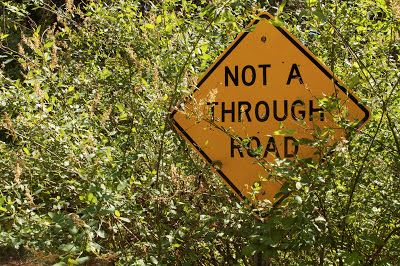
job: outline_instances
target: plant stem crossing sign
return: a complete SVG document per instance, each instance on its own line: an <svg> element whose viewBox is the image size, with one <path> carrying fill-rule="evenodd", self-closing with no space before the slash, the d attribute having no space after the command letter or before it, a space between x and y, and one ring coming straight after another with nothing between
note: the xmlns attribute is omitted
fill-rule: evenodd
<svg viewBox="0 0 400 266"><path fill-rule="evenodd" d="M346 136L346 132L337 126L338 120L345 119L356 129L360 129L369 119L369 110L362 104L354 93L344 87L327 67L322 63L300 42L284 28L275 26L271 23L273 16L263 12L258 20L253 20L249 26L254 31L242 32L221 55L200 79L192 96L186 99L171 112L171 119L175 128L208 163L215 165L216 172L238 197L242 199L249 198L254 184L261 184L261 190L256 200L268 200L273 203L275 194L279 192L282 184L274 180L260 182L261 178L266 178L268 173L262 165L254 162L261 160L272 164L278 159L315 158L315 148L309 145L299 145L300 139L310 139L313 133L328 129L334 131L332 142Z"/></svg>

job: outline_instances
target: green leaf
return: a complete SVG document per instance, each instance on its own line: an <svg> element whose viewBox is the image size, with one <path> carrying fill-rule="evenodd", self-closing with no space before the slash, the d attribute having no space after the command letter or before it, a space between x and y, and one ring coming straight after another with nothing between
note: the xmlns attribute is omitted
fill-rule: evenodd
<svg viewBox="0 0 400 266"><path fill-rule="evenodd" d="M55 43L53 42L49 42L45 44L44 47L44 48L48 48L53 46Z"/></svg>
<svg viewBox="0 0 400 266"><path fill-rule="evenodd" d="M73 225L70 229L69 227L69 232L73 235L77 234L79 232L79 228L75 225Z"/></svg>
<svg viewBox="0 0 400 266"><path fill-rule="evenodd" d="M345 265L360 265L364 257L364 256L357 252L349 253L346 252L344 255L345 260ZM382 265L386 265L384 264L379 264Z"/></svg>
<svg viewBox="0 0 400 266"><path fill-rule="evenodd" d="M86 262L90 260L90 257L88 256L84 257L83 257L76 259L77 264L81 264Z"/></svg>
<svg viewBox="0 0 400 266"><path fill-rule="evenodd" d="M296 130L289 128L283 128L283 129L275 131L273 134L276 135L293 135L296 131Z"/></svg>
<svg viewBox="0 0 400 266"><path fill-rule="evenodd" d="M11 58L6 60L2 63L5 65L9 63L15 59L13 59Z"/></svg>
<svg viewBox="0 0 400 266"><path fill-rule="evenodd" d="M316 10L313 12L314 14L315 15L323 21L327 21L327 18L326 17L321 10Z"/></svg>
<svg viewBox="0 0 400 266"><path fill-rule="evenodd" d="M307 5L310 7L311 7L317 4L318 2L318 0L306 0Z"/></svg>
<svg viewBox="0 0 400 266"><path fill-rule="evenodd" d="M105 231L100 229L101 230L97 230L96 232L99 237L103 238L107 238L108 236L108 235Z"/></svg>
<svg viewBox="0 0 400 266"><path fill-rule="evenodd" d="M206 53L206 52L208 48L208 44L204 44L200 46L200 48L203 54Z"/></svg>
<svg viewBox="0 0 400 266"><path fill-rule="evenodd" d="M304 9L299 13L298 18L299 21L304 15L309 15L310 14L310 10L308 9Z"/></svg>
<svg viewBox="0 0 400 266"><path fill-rule="evenodd" d="M109 209L101 210L100 213L101 215L105 215L109 214L114 213L115 209L113 208L107 208Z"/></svg>
<svg viewBox="0 0 400 266"><path fill-rule="evenodd" d="M65 135L65 131L61 128L58 130L61 138L62 137Z"/></svg>
<svg viewBox="0 0 400 266"><path fill-rule="evenodd" d="M125 181L121 182L120 182L117 187L117 190L120 191L124 190L127 186L129 184Z"/></svg>
<svg viewBox="0 0 400 266"><path fill-rule="evenodd" d="M280 6L279 5L278 13L281 13L283 10L286 4L286 0L284 0Z"/></svg>
<svg viewBox="0 0 400 266"><path fill-rule="evenodd" d="M120 220L126 222L126 223L130 223L132 221L128 218L124 217L119 217Z"/></svg>
<svg viewBox="0 0 400 266"><path fill-rule="evenodd" d="M70 265L74 265L78 264L77 261L70 258L68 258L68 264Z"/></svg>
<svg viewBox="0 0 400 266"><path fill-rule="evenodd" d="M156 24L157 24L161 23L162 19L162 16L160 15L158 15L156 20Z"/></svg>
<svg viewBox="0 0 400 266"><path fill-rule="evenodd" d="M58 262L58 263L51 265L54 266L64 266L69 265L64 262Z"/></svg>
<svg viewBox="0 0 400 266"><path fill-rule="evenodd" d="M72 252L78 249L74 244L75 243L67 243L69 244L64 244L60 245L59 249L65 252Z"/></svg>
<svg viewBox="0 0 400 266"><path fill-rule="evenodd" d="M314 141L310 139L306 138L302 138L299 140L299 144L301 145L305 144L305 145L309 144L314 143Z"/></svg>
<svg viewBox="0 0 400 266"><path fill-rule="evenodd" d="M316 217L314 221L317 222L325 223L326 221L324 217L320 216L317 217L317 219Z"/></svg>
<svg viewBox="0 0 400 266"><path fill-rule="evenodd" d="M276 27L284 27L284 23L279 17L275 17L275 19L274 20L270 19L269 22Z"/></svg>
<svg viewBox="0 0 400 266"><path fill-rule="evenodd" d="M24 83L27 84L31 84L35 82L35 80L31 79L27 80L25 80Z"/></svg>
<svg viewBox="0 0 400 266"><path fill-rule="evenodd" d="M102 247L98 244L93 242L89 242L86 248L87 250L87 251L91 252L95 252L96 253L100 252L101 248Z"/></svg>
<svg viewBox="0 0 400 266"><path fill-rule="evenodd" d="M87 198L89 203L94 203L96 204L98 202L97 199L92 192L89 192Z"/></svg>
<svg viewBox="0 0 400 266"><path fill-rule="evenodd" d="M40 33L41 27L42 25L39 25L34 32L34 36L35 34L38 38Z"/></svg>
<svg viewBox="0 0 400 266"><path fill-rule="evenodd" d="M387 9L387 5L385 0L376 0L376 4L383 10L386 11Z"/></svg>
<svg viewBox="0 0 400 266"><path fill-rule="evenodd" d="M43 57L43 53L38 49L36 48L34 49L37 54L41 57Z"/></svg>
<svg viewBox="0 0 400 266"><path fill-rule="evenodd" d="M277 245L282 238L282 237L284 233L284 231L282 230L273 230L271 233L271 237L270 242L272 246L273 246Z"/></svg>
<svg viewBox="0 0 400 266"><path fill-rule="evenodd" d="M253 256L257 251L257 246L255 245L250 244L250 245L245 246L242 250L242 254L245 256Z"/></svg>
<svg viewBox="0 0 400 266"><path fill-rule="evenodd" d="M361 83L361 79L357 76L352 77L350 80L349 79L345 85L345 87L349 88L347 89L352 89Z"/></svg>
<svg viewBox="0 0 400 266"><path fill-rule="evenodd" d="M155 26L149 23L144 25L146 28L153 29L155 28Z"/></svg>
<svg viewBox="0 0 400 266"><path fill-rule="evenodd" d="M302 198L300 196L296 195L294 198L296 202L300 205L302 204Z"/></svg>
<svg viewBox="0 0 400 266"><path fill-rule="evenodd" d="M150 256L150 260L152 263L157 265L158 264L158 260L153 256Z"/></svg>
<svg viewBox="0 0 400 266"><path fill-rule="evenodd" d="M211 165L219 169L223 168L222 167L222 162L218 160L214 160L216 161L212 161Z"/></svg>
<svg viewBox="0 0 400 266"><path fill-rule="evenodd" d="M29 149L25 147L24 149L23 147L23 151L29 156L30 154L29 150L27 150Z"/></svg>
<svg viewBox="0 0 400 266"><path fill-rule="evenodd" d="M169 33L172 31L173 27L173 25L172 24L168 24L165 29L166 32Z"/></svg>
<svg viewBox="0 0 400 266"><path fill-rule="evenodd" d="M256 24L254 25L253 25L244 29L243 31L246 32L251 32L255 30L257 26L257 24Z"/></svg>

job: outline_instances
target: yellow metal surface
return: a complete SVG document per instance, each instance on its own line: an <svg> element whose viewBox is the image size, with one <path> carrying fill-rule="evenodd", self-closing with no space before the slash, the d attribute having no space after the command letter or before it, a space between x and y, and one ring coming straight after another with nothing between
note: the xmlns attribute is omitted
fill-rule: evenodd
<svg viewBox="0 0 400 266"><path fill-rule="evenodd" d="M239 198L243 199L250 196L253 184L268 175L264 168L254 163L256 159L244 149L239 147L239 143L232 137L251 138L249 148L256 148L262 144L262 158L271 163L278 158L305 158L314 157L314 148L304 145L294 146L295 139L307 138L312 140L311 134L318 129L328 128L335 129L336 140L346 134L336 126L335 121L338 116L345 115L348 120L354 123L357 130L369 120L369 111L350 90L345 89L328 68L322 63L299 41L284 28L276 27L268 21L273 17L266 13L258 14L263 19L252 21L249 26L257 25L253 31L240 34L200 79L192 98L184 103L184 109L177 107L171 112L171 118L176 129L208 163L217 162L223 166L215 171ZM281 184L272 180L261 182L262 188L257 198L274 202L273 196L280 191ZM340 99L342 108L331 113L323 111L317 100L333 94ZM286 135L273 135L277 130L286 131ZM225 133L224 129L228 130L230 135Z"/></svg>

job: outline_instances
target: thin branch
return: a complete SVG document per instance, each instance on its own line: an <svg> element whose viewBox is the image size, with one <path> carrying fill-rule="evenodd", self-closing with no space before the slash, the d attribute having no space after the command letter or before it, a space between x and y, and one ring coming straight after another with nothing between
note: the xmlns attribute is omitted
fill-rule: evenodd
<svg viewBox="0 0 400 266"><path fill-rule="evenodd" d="M159 181L160 167L163 153L164 145L164 141L165 135L167 131L167 126L169 123L169 113L165 116L164 127L160 140L161 142L160 148L158 152L158 158L156 166L156 177L155 186L157 189ZM188 65L189 61L193 59L192 58L194 52L197 48L200 41L203 37L202 35L199 35L197 39L194 43L193 47L190 52L184 63L181 67L179 72L176 78L173 91L173 94L176 93L178 87L181 79L183 75L184 71ZM175 101L178 96L178 94L176 94L170 99L167 111L171 110ZM204 30L206 32L218 18L221 12L219 12L208 24ZM226 3L219 8L218 8L216 12L220 9L222 11L229 2L229 0Z"/></svg>
<svg viewBox="0 0 400 266"><path fill-rule="evenodd" d="M376 258L385 246L388 241L391 237L397 233L397 231L400 231L400 227L396 227L389 233L385 239L384 239L382 244L377 246L377 250L376 251L372 256L370 263L370 265L374 265L375 258Z"/></svg>
<svg viewBox="0 0 400 266"><path fill-rule="evenodd" d="M123 227L124 227L124 229L134 237L138 242L140 241L138 237L127 227L116 217L115 216L115 220Z"/></svg>

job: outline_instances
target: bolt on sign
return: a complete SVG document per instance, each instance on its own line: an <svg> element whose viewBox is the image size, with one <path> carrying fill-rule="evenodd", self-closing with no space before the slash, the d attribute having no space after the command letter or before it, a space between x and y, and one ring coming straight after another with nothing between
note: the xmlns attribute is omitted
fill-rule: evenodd
<svg viewBox="0 0 400 266"><path fill-rule="evenodd" d="M268 172L260 164L254 163L257 159L254 151L266 162L275 163L276 159L315 158L315 149L309 145L300 145L299 139L312 139L311 134L326 129L334 130L332 143L347 134L334 122L344 118L354 125L354 129L359 129L368 121L370 113L353 92L343 86L328 68L313 55L305 46L283 27L274 26L274 18L267 13L262 13L248 25L249 31L241 33L218 58L199 80L196 88L191 96L186 98L172 110L170 117L176 129L207 162L213 165L216 172L219 176L240 199L250 198L252 187L255 183L262 185L255 201L269 200L273 204L275 196L280 190L281 184L275 180L259 181L268 177Z"/></svg>

